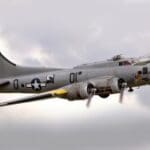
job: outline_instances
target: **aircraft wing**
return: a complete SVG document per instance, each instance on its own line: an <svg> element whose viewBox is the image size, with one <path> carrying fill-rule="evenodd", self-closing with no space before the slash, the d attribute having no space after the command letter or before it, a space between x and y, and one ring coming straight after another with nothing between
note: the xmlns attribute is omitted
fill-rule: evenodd
<svg viewBox="0 0 150 150"><path fill-rule="evenodd" d="M137 66L140 66L149 64L150 62L150 60L145 60L147 61L140 61L134 64Z"/></svg>
<svg viewBox="0 0 150 150"><path fill-rule="evenodd" d="M0 87L3 87L10 84L10 82L8 81L0 81Z"/></svg>
<svg viewBox="0 0 150 150"><path fill-rule="evenodd" d="M145 65L150 63L150 55L146 55L148 56L143 56L138 58L135 63L134 65L140 66L141 65Z"/></svg>
<svg viewBox="0 0 150 150"><path fill-rule="evenodd" d="M14 100L3 102L0 103L0 107L11 105L14 105L23 103L27 103L35 101L43 100L48 98L61 97L62 97L67 94L67 91L63 89L60 89L56 90L40 94L33 96L20 99L16 100Z"/></svg>

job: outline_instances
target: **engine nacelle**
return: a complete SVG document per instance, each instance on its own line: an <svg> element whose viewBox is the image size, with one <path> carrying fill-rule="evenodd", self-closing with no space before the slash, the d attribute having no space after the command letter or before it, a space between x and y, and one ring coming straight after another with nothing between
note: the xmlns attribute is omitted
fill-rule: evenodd
<svg viewBox="0 0 150 150"><path fill-rule="evenodd" d="M112 93L117 93L121 91L122 84L126 81L122 80L124 79L114 78L109 81L110 88L111 86Z"/></svg>
<svg viewBox="0 0 150 150"><path fill-rule="evenodd" d="M70 100L78 100L87 99L89 96L91 92L91 89L95 87L90 83L86 83L82 82L82 83L73 84L65 87L65 89L68 91L67 96L66 94L64 98L66 98Z"/></svg>
<svg viewBox="0 0 150 150"><path fill-rule="evenodd" d="M105 98L106 96L107 98L110 94L119 93L121 91L122 83L123 85L124 81L123 79L109 77L109 78L104 77L106 78L101 79L103 78L98 79L94 79L88 82L83 82L74 84L64 87L64 88L67 92L68 93L64 96L62 97L71 100L80 100L89 98L89 97L91 94L96 95L98 95ZM92 92L95 91L94 93Z"/></svg>
<svg viewBox="0 0 150 150"><path fill-rule="evenodd" d="M105 78L95 79L89 82L97 89L97 94L100 95L107 95L117 93L119 93L121 90L122 85L125 81L122 79L109 77L107 78L106 76Z"/></svg>

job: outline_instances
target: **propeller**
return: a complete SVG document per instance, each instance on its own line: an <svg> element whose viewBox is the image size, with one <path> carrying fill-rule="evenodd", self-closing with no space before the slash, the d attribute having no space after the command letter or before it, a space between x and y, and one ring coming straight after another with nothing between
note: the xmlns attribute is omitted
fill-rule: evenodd
<svg viewBox="0 0 150 150"><path fill-rule="evenodd" d="M97 90L96 88L91 88L89 94L88 100L86 106L89 108L93 97L95 94Z"/></svg>
<svg viewBox="0 0 150 150"><path fill-rule="evenodd" d="M125 82L124 81L121 85L120 95L119 100L119 101L122 105L123 101L125 89L127 88L127 83Z"/></svg>

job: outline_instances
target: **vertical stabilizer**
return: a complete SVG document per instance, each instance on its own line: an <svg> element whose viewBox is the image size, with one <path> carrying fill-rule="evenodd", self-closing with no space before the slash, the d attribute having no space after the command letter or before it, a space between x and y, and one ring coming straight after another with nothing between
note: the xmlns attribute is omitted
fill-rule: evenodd
<svg viewBox="0 0 150 150"><path fill-rule="evenodd" d="M56 68L43 68L33 67L35 68L31 67L25 67L19 66L15 64L9 60L0 52L0 79L2 78L15 77L13 76L27 75L39 73L48 72L60 70L62 69Z"/></svg>
<svg viewBox="0 0 150 150"><path fill-rule="evenodd" d="M0 54L0 78L4 78L12 75L14 71L15 73L16 70L16 64L15 64L10 61L1 53Z"/></svg>

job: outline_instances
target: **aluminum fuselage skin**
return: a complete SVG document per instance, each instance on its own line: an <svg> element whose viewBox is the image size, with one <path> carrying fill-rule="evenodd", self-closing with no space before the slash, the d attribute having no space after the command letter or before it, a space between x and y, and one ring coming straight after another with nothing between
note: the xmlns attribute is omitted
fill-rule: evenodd
<svg viewBox="0 0 150 150"><path fill-rule="evenodd" d="M109 76L124 79L128 84L128 86L133 87L139 86L146 85L150 84L150 65L142 66L136 66L128 65L130 66L112 67L101 68L97 68L79 69L81 68L65 69L48 71L30 74L28 75L13 76L6 79L10 82L10 84L2 88L0 88L0 92L3 93L40 93L50 91L52 90L61 88L71 84L82 82L88 82L96 78L106 77ZM148 68L148 73L146 74L142 74L142 78L146 78L148 80L141 82L137 83L137 81L135 84L135 78L136 74L140 71L143 72L143 71L144 66ZM5 77L4 79L1 80L5 80Z"/></svg>

